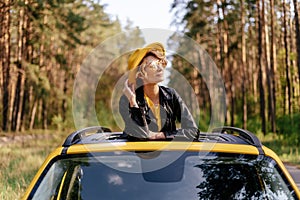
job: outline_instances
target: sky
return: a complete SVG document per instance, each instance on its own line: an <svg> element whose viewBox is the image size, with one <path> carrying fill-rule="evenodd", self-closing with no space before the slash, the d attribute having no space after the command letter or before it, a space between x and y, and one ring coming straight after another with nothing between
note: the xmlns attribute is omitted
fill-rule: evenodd
<svg viewBox="0 0 300 200"><path fill-rule="evenodd" d="M139 27L144 35L145 42L148 44L154 42L161 42L166 48L168 39L175 29L171 25L174 15L171 11L171 5L174 0L153 0L149 1L143 0L100 0L100 5L107 4L105 8L105 12L113 17L118 17L121 22L122 26L126 26L128 18L133 24L132 27ZM166 77L167 77L169 73L166 73Z"/></svg>
<svg viewBox="0 0 300 200"><path fill-rule="evenodd" d="M175 31L175 28L170 25L175 15L171 11L171 5L174 0L153 0L149 1L143 0L100 0L100 4L102 5L106 4L105 11L108 14L113 18L118 17L121 22L122 26L126 26L128 18L132 23L132 27L139 27L143 33L146 44L154 42L160 42L166 46L167 40L171 34Z"/></svg>
<svg viewBox="0 0 300 200"><path fill-rule="evenodd" d="M170 13L170 8L173 0L153 0L149 1L143 0L101 0L100 3L103 4L108 4L105 9L107 13L113 16L118 16L120 21L121 21L122 25L125 25L127 20L128 19L132 21L134 26L137 26L142 29L145 28L151 28L170 29L171 27L170 25L172 21L172 13Z"/></svg>

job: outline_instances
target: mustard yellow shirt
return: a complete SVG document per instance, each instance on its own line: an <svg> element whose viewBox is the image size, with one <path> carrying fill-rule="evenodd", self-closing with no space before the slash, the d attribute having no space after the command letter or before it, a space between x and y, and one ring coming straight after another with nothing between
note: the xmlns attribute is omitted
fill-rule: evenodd
<svg viewBox="0 0 300 200"><path fill-rule="evenodd" d="M146 101L154 115L155 116L158 127L158 131L162 130L161 129L161 122L160 109L160 105L161 104L155 105L154 104L149 97L145 94L144 96Z"/></svg>

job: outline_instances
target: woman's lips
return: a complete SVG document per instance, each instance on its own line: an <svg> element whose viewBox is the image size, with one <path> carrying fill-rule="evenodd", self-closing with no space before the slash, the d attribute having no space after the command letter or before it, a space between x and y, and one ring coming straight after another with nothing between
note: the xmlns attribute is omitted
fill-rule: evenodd
<svg viewBox="0 0 300 200"><path fill-rule="evenodd" d="M164 76L164 73L159 73L155 76L160 76L158 77Z"/></svg>

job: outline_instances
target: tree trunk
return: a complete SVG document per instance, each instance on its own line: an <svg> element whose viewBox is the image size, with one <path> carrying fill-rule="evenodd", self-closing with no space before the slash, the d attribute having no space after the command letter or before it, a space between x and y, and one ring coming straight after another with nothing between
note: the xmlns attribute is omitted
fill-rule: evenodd
<svg viewBox="0 0 300 200"><path fill-rule="evenodd" d="M33 64L33 53L34 55L33 49L34 51L33 46L31 42L29 42L33 40L32 36L33 32L32 22L29 16L31 15L29 10L27 8L25 17L26 21L26 30L24 38L24 59L27 64L24 67L25 74L24 79L23 91L21 91L22 95L22 104L20 116L18 118L20 125L17 130L23 131L27 129L29 127L30 123L30 111L33 103L30 98L30 87L28 84L29 80L26 76L26 68L29 68L28 64ZM30 4L29 0L25 1Z"/></svg>
<svg viewBox="0 0 300 200"><path fill-rule="evenodd" d="M229 71L230 77L230 101L231 111L230 115L231 121L231 126L234 127L235 125L235 119L234 114L235 116L235 109L236 111L235 107L236 103L235 102L235 88L234 79L233 75L236 68L237 62L236 64L236 60L234 57L233 62L232 66L231 64L230 67Z"/></svg>
<svg viewBox="0 0 300 200"><path fill-rule="evenodd" d="M32 130L34 126L35 118L38 105L38 100L34 100L34 101L31 113L30 121L29 130Z"/></svg>
<svg viewBox="0 0 300 200"><path fill-rule="evenodd" d="M220 6L222 12L220 13L219 11L219 19L221 19L223 21L222 26L223 24L222 37L223 42L221 48L222 52L222 56L223 64L222 62L223 70L223 78L225 78L227 73L229 69L229 58L228 51L229 41L228 39L229 35L228 30L229 30L228 26L228 22L226 18L225 6L226 4L225 0L218 0L218 6ZM228 119L230 119L231 121L234 120L229 118L231 118L231 114L229 112L230 109L227 109L227 111L225 123L228 123ZM231 98L228 94L226 97L227 102L226 100L227 107L229 107L228 104L231 100L229 99ZM231 90L230 89L231 85L227 85L227 88L226 88L226 84L224 88ZM230 122L231 124L233 123L231 122Z"/></svg>
<svg viewBox="0 0 300 200"><path fill-rule="evenodd" d="M10 22L11 24L10 12L11 4L12 4L11 0L5 0L0 6L1 25L0 32L0 58L1 62L0 66L2 70L2 110L2 130L7 131L9 130L9 122L8 118L9 112L9 93L10 71L10 36L11 38L10 29Z"/></svg>
<svg viewBox="0 0 300 200"><path fill-rule="evenodd" d="M20 19L18 29L18 42L17 61L18 75L16 87L16 92L14 105L13 120L13 125L12 130L16 131L20 131L21 130L21 126L23 122L24 112L25 114L24 106L25 108L26 99L24 99L25 95L25 91L26 75L25 68L28 62L28 56L29 50L28 52L29 46L28 47L29 33L29 28L30 22L28 10L26 5L30 2L27 0L24 1L24 6L20 7L20 11L19 18Z"/></svg>
<svg viewBox="0 0 300 200"><path fill-rule="evenodd" d="M220 0L218 0L217 6L218 8L218 20L219 22L217 24L218 30L217 35L218 39L217 46L217 57L219 62L218 63L220 67L221 71L222 76L223 75L224 69L224 63L223 46L223 30L220 22L222 14L220 10L221 10L220 4L221 4Z"/></svg>
<svg viewBox="0 0 300 200"><path fill-rule="evenodd" d="M68 83L67 85L68 81L68 73L66 70L64 74L63 87L63 92L64 96L62 102L62 118L64 122L66 120L67 106L67 102L66 100L68 88L67 87Z"/></svg>
<svg viewBox="0 0 300 200"><path fill-rule="evenodd" d="M275 73L277 70L277 65L276 48L276 44L275 27L274 20L275 22L274 5L274 0L270 0L270 4L271 22L271 46L270 69L271 89L271 100L272 112L270 113L271 115L271 129L273 133L276 133L276 84Z"/></svg>
<svg viewBox="0 0 300 200"><path fill-rule="evenodd" d="M292 104L291 99L291 88L290 71L290 57L288 39L288 31L287 14L287 9L286 0L283 0L283 11L284 17L283 15L284 25L284 39L285 57L285 68L286 82L287 98L288 114L290 115L292 111L291 108Z"/></svg>
<svg viewBox="0 0 300 200"><path fill-rule="evenodd" d="M22 80L24 75L23 67L24 49L24 31L26 26L24 26L25 22L25 16L24 18L25 13L25 9L22 7L20 7L19 16L18 14L19 21L18 25L17 44L17 57L16 61L17 69L17 78L14 91L15 93L13 94L14 98L12 114L12 117L11 122L12 120L11 129L16 132L18 122L17 122L19 111L20 113L20 105L22 102L21 98L21 94L22 88L21 89L22 84Z"/></svg>
<svg viewBox="0 0 300 200"><path fill-rule="evenodd" d="M246 41L245 32L243 31L241 31L241 55L242 53L241 59L242 77L243 82L242 85L242 94L243 118L242 117L243 123L243 128L246 129L247 129L247 96L246 87L247 81L246 83L247 78L246 73ZM244 4L244 0L241 0L241 30L244 30L245 24L245 15Z"/></svg>
<svg viewBox="0 0 300 200"><path fill-rule="evenodd" d="M264 60L263 55L263 31L263 23L262 12L265 12L261 9L260 0L257 1L258 21L258 53L259 71L258 80L259 84L260 104L260 113L262 125L262 131L265 136L266 132L266 123L265 104L265 95L263 71Z"/></svg>
<svg viewBox="0 0 300 200"><path fill-rule="evenodd" d="M297 64L298 72L299 86L300 88L300 30L299 19L298 6L298 2L297 0L293 0L294 7L295 21L296 38L297 55Z"/></svg>
<svg viewBox="0 0 300 200"><path fill-rule="evenodd" d="M47 102L44 98L42 101L42 115L43 129L47 130L48 128L48 120L47 122L48 118L47 106Z"/></svg>
<svg viewBox="0 0 300 200"><path fill-rule="evenodd" d="M291 57L290 62L290 73L291 93L291 113L293 114L299 108L296 104L297 100L296 97L299 97L298 93L299 87L298 83L297 66L297 60L295 51L296 52L297 52L295 44L296 44L295 29L294 22L296 21L292 18L294 17L289 17L288 21L289 33L289 38L288 36L289 42L290 56ZM289 16L292 16L293 14L291 10L291 3L290 1L288 8ZM293 58L294 56L295 55L295 58L296 59ZM294 54L294 55L291 55L292 54Z"/></svg>
<svg viewBox="0 0 300 200"><path fill-rule="evenodd" d="M267 91L268 91L267 95L268 103L268 119L270 120L271 124L273 124L275 120L274 117L274 113L272 87L272 85L271 76L272 78L270 64L271 60L270 51L270 44L269 37L268 20L266 14L265 16L265 12L262 12L262 16L263 22L262 20L263 26L264 44L264 56L265 64L264 62L265 67L267 86ZM265 2L263 0L262 7L262 11L264 11L266 10L265 6Z"/></svg>

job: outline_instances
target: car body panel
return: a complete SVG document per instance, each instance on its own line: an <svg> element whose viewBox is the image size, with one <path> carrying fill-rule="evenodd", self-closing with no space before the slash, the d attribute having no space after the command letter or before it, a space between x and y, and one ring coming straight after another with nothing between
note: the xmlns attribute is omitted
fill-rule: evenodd
<svg viewBox="0 0 300 200"><path fill-rule="evenodd" d="M178 142L150 141L144 142L110 142L95 144L82 144L70 146L67 151L67 154L72 154L85 153L89 151L101 152L118 150L125 151L148 151L171 150L177 150L198 151L204 151L202 152L208 151L230 153L250 154L257 155L259 153L256 147L248 145L234 144L236 145L222 143L190 142Z"/></svg>
<svg viewBox="0 0 300 200"><path fill-rule="evenodd" d="M96 144L79 144L73 145L67 148L60 147L56 149L49 155L32 181L22 199L27 199L31 191L41 175L50 162L58 156L62 156L62 154L68 155L83 154L94 152L101 152L124 151L186 151L226 153L255 155L259 155L259 152L256 147L250 145L236 144L211 143L201 142L179 142L175 141L171 142L159 141L148 141L144 142L108 142ZM296 195L300 198L300 192L292 178L277 155L270 149L263 146L263 150L266 156L268 156L274 159L280 167L291 186L295 191Z"/></svg>

